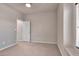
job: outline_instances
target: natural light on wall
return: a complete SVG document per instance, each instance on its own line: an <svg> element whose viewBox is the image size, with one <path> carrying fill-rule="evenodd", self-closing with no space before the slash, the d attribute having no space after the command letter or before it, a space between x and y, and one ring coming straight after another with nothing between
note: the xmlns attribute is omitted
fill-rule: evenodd
<svg viewBox="0 0 79 59"><path fill-rule="evenodd" d="M77 4L76 7L76 47L78 47L79 49L79 4Z"/></svg>

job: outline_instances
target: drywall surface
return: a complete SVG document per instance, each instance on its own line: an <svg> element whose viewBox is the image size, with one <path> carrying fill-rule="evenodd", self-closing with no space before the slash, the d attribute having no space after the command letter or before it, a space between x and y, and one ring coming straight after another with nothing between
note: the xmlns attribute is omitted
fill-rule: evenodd
<svg viewBox="0 0 79 59"><path fill-rule="evenodd" d="M12 9L7 6L3 4L0 4L0 48L5 48L5 47L13 44L16 43L16 22L17 16L20 14L18 13Z"/></svg>
<svg viewBox="0 0 79 59"><path fill-rule="evenodd" d="M65 56L69 55L65 49L64 44L64 28L63 30L64 26L64 4L59 4L57 12L57 23L58 21L57 26L58 24L57 29L57 43L60 50L61 54Z"/></svg>
<svg viewBox="0 0 79 59"><path fill-rule="evenodd" d="M52 12L45 12L33 14L26 15L26 20L30 20L31 22L31 42L35 42L46 43L56 43L57 39L57 16L56 11Z"/></svg>
<svg viewBox="0 0 79 59"><path fill-rule="evenodd" d="M72 30L73 17L73 4L71 3L67 3L65 4L64 5L64 11L63 16L64 14L63 18L64 16L63 20L64 18L63 22L65 23L63 23L64 29L64 35L63 33L64 37L64 44L66 47L70 47L73 46L73 37L72 33L73 35Z"/></svg>
<svg viewBox="0 0 79 59"><path fill-rule="evenodd" d="M76 40L75 39L76 42L76 46L79 47L79 4L75 6L75 13L74 17L76 14L76 20L75 18L76 25L75 23L76 33L75 31L76 35L75 34Z"/></svg>

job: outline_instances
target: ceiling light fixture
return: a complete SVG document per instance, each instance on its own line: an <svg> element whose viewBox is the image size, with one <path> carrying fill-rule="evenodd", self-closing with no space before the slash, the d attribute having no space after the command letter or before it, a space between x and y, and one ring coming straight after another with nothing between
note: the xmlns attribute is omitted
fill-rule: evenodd
<svg viewBox="0 0 79 59"><path fill-rule="evenodd" d="M30 3L26 3L25 6L30 8L31 6L31 4Z"/></svg>

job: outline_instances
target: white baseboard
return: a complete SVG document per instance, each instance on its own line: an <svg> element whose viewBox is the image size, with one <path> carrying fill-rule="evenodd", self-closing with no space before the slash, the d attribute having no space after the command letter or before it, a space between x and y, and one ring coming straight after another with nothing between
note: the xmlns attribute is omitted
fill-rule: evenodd
<svg viewBox="0 0 79 59"><path fill-rule="evenodd" d="M69 56L64 48L64 47L59 44L57 44L59 49L62 56ZM64 49L64 50L63 51L63 49Z"/></svg>
<svg viewBox="0 0 79 59"><path fill-rule="evenodd" d="M57 42L51 42L39 41L32 41L30 42L38 43L42 43L53 44L57 44Z"/></svg>
<svg viewBox="0 0 79 59"><path fill-rule="evenodd" d="M16 45L16 43L9 45L3 48L0 48L0 51L4 50L8 48Z"/></svg>
<svg viewBox="0 0 79 59"><path fill-rule="evenodd" d="M63 53L61 48L59 44L57 44L58 47L62 56L63 56Z"/></svg>

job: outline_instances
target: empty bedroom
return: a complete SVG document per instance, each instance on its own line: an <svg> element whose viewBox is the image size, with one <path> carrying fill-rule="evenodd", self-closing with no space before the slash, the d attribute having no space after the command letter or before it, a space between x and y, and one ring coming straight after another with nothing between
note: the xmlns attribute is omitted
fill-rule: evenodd
<svg viewBox="0 0 79 59"><path fill-rule="evenodd" d="M76 47L74 38L75 38L74 34L75 30L74 32L75 17L73 17L73 15L75 16L75 12L76 6L79 7L74 3L0 3L0 56L66 56L79 55L79 53L76 52L72 52L78 50Z"/></svg>

